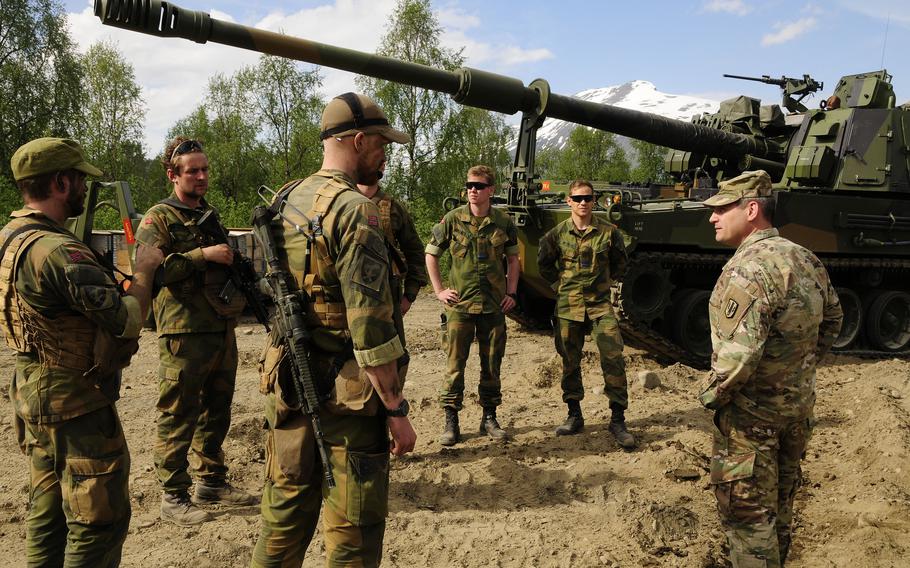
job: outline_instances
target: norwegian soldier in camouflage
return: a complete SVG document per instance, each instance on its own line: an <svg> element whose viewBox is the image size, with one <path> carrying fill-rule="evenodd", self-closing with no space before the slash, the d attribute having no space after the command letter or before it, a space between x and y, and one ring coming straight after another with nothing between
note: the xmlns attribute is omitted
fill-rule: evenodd
<svg viewBox="0 0 910 568"><path fill-rule="evenodd" d="M306 325L311 335L309 361L321 400L319 416L336 487L329 487L324 478L310 418L295 404L290 369L283 345L273 332L261 359L261 391L267 395L266 478L261 508L261 532L253 552L252 567L284 568L301 565L322 511L326 566L379 566L388 507L389 454L402 455L412 450L417 439L407 417L409 407L401 392L396 364L404 352L393 318L393 301L388 279L389 263L377 206L358 192L355 184L373 185L378 181L380 164L385 160L385 146L392 142L407 143L409 136L392 128L379 107L366 96L348 92L328 102L321 120L324 155L322 169L304 180L289 182L279 193L281 215L271 225L282 263L293 278L292 286L307 297Z"/></svg>
<svg viewBox="0 0 910 568"><path fill-rule="evenodd" d="M358 184L358 191L377 205L380 215L380 226L384 234L391 264L391 269L389 274L393 301L396 307L394 315L395 321L403 347L406 347L403 319L416 299L420 289L429 282L424 261L424 246L409 212L401 202L384 192L378 182L372 185ZM399 362L399 377L403 385L406 375L409 358L407 350ZM386 161L380 167L381 172L385 171Z"/></svg>
<svg viewBox="0 0 910 568"><path fill-rule="evenodd" d="M556 348L562 359L563 367L562 380L563 400L568 406L567 420L554 431L558 435L571 435L581 430L584 424L580 403L584 396L580 365L585 336L589 331L599 350L605 388L612 414L609 429L619 444L626 449L635 447L635 440L625 426L624 413L628 406L627 382L623 358L623 342L610 299L611 283L623 276L628 261L622 235L614 225L593 215L594 193L591 182L576 179L570 186L567 201L571 209L571 217L550 230L540 241L538 257L539 274L550 282L557 294L554 332Z"/></svg>
<svg viewBox="0 0 910 568"><path fill-rule="evenodd" d="M478 165L468 169L466 187L468 204L447 213L439 224L433 226L431 239L425 248L428 273L437 299L446 306L443 322L443 342L448 358L446 377L439 399L447 420L439 443L449 447L460 440L458 413L462 408L464 393L464 372L471 345L476 336L479 347L481 374L478 388L480 405L484 408L479 431L499 440L508 440L508 433L499 426L496 410L501 403L500 367L506 344L505 314L516 306L515 297L520 269L517 230L511 218L507 213L491 207L491 197L495 190L495 173L487 166ZM452 288L443 287L438 259L447 249L453 258L449 274ZM503 258L508 264L507 272L503 270Z"/></svg>
<svg viewBox="0 0 910 568"><path fill-rule="evenodd" d="M771 180L764 171L746 172L721 184L717 194L704 202L714 209L710 219L715 228L717 241L738 247L725 266L709 300L709 307L713 349L712 371L699 398L703 405L716 412L711 477L734 568L782 566L787 558L791 537L793 502L800 477L800 464L812 430L816 366L838 337L843 316L837 295L821 262L810 251L781 237L771 225L774 209Z"/></svg>
<svg viewBox="0 0 910 568"><path fill-rule="evenodd" d="M17 440L30 462L28 514L26 520L26 560L27 566L118 567L131 513L128 489L129 453L114 403L119 397L121 371L138 348L138 337L148 308L154 271L164 258L159 250L138 247L133 281L125 295L120 293L111 270L103 265L96 253L63 227L66 220L83 212L87 175L98 176L102 172L86 161L79 143L69 139L41 138L20 146L11 159L12 171L25 205L0 232L0 322L8 345L18 353L9 396L14 405Z"/></svg>
<svg viewBox="0 0 910 568"><path fill-rule="evenodd" d="M217 242L199 227L216 211L203 199L208 187L208 160L199 142L178 136L168 144L162 156L162 163L173 186L172 195L148 209L136 233L137 242L160 249L165 253L161 289L152 304L159 337L159 396L156 407L159 412L154 458L158 477L162 487L161 519L183 526L195 525L213 519L210 514L196 505L203 503L221 503L240 506L256 504L256 498L226 482L227 469L222 444L229 430L237 364L236 323L247 301L239 290L227 301L218 295L230 278L226 267L233 262L233 250L226 244ZM193 468L198 481L191 499L189 492L192 483L188 467Z"/></svg>

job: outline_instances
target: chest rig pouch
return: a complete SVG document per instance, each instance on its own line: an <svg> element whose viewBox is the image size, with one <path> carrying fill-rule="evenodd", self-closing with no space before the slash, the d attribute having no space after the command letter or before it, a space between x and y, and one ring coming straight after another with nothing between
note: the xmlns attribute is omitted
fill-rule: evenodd
<svg viewBox="0 0 910 568"><path fill-rule="evenodd" d="M174 295L182 299L187 299L198 293L200 287L206 300L220 319L236 319L241 315L246 305L246 299L243 293L232 281L229 267L207 261L206 270L195 278L190 278L171 286ZM230 244L215 238L202 227L207 223L220 223L214 209L209 209L197 219L192 219L185 215L174 201L169 198L158 202L170 207L182 224L181 229L171 228L172 238L176 240L182 240L189 236L199 248L220 244ZM186 231L189 235L174 235L177 230L181 232Z"/></svg>

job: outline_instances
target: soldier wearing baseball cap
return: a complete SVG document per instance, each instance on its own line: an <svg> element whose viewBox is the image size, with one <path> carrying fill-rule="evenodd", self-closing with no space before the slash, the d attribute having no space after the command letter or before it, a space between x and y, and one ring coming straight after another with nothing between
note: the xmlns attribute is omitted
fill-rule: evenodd
<svg viewBox="0 0 910 568"><path fill-rule="evenodd" d="M703 202L710 207L719 207L745 199L750 198L756 199L770 197L772 193L772 183L768 174L763 169L753 171L747 171L735 177L719 183L719 192Z"/></svg>
<svg viewBox="0 0 910 568"><path fill-rule="evenodd" d="M26 206L12 213L10 222L0 231L0 260L2 265L0 325L7 344L16 352L14 377L9 392L16 413L15 428L20 446L30 461L29 513L26 522L26 563L31 566L118 566L131 515L128 488L130 456L114 403L119 398L120 372L138 348L138 337L148 309L154 271L164 258L160 250L138 246L133 280L126 294L121 294L111 273L99 260L94 251L64 228L64 222L83 211L87 175L100 176L102 171L87 161L77 141L60 138L40 138L24 145L15 152L9 164Z"/></svg>
<svg viewBox="0 0 910 568"><path fill-rule="evenodd" d="M394 321L389 259L378 206L358 192L357 185L376 185L389 142L408 143L410 136L391 127L382 110L367 96L348 92L327 103L321 121L324 156L321 170L305 179L289 182L279 192L274 205L283 214L270 225L286 269L293 277L290 285L310 297L306 323L312 338L309 360L313 375L331 379L316 386L327 400L319 406L319 416L335 487L329 487L324 479L311 421L300 409L283 378L291 371L278 337L273 335L262 359L260 389L267 394L265 412L268 423L266 482L263 489L261 532L254 551L251 566L300 566L316 528L322 500L323 536L327 565L376 566L380 564L388 501L389 452L399 455L412 451L417 438L407 416L409 408L399 383L398 364L405 352Z"/></svg>

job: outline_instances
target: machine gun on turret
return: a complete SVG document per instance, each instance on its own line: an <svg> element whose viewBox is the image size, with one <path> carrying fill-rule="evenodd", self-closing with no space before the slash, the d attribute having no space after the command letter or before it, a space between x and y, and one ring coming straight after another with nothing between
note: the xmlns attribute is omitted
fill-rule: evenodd
<svg viewBox="0 0 910 568"><path fill-rule="evenodd" d="M768 75L764 75L760 77L756 77L727 74L722 77L759 82L775 85L783 89L783 96L782 105L791 113L805 112L809 109L801 103L802 99L812 93L822 90L824 87L824 82L819 82L805 73L801 79L782 76L777 80Z"/></svg>

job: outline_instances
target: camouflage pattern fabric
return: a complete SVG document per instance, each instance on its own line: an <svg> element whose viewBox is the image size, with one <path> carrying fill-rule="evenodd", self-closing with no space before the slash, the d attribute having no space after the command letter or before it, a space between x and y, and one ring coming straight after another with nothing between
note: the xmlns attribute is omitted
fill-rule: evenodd
<svg viewBox="0 0 910 568"><path fill-rule="evenodd" d="M79 323L79 337L57 337L57 343L70 349L82 348L83 367L77 368L43 363L36 350L17 354L15 374L9 391L18 416L29 422L50 423L70 419L109 405L119 398L119 371L105 376L85 375L91 366L91 345L77 346L81 339L91 340L93 328L102 328L117 338L132 339L138 338L142 323L137 300L129 296L121 296L111 274L100 264L91 250L70 233L47 232L22 253L15 274L15 288L19 298L44 317L62 322L73 320ZM56 231L66 231L40 212L27 208L12 213L14 220L0 231L0 242L18 225L29 223L45 224ZM50 329L65 333L64 325L50 325Z"/></svg>
<svg viewBox="0 0 910 568"><path fill-rule="evenodd" d="M716 410L715 421L717 428L712 465L712 476L722 523L725 527L734 566L782 566L789 547L793 496L799 477L799 461L805 451L815 399L815 370L818 361L827 353L839 333L843 317L838 297L821 262L809 251L779 236L776 228L757 231L746 238L724 268L709 302L713 349L712 369L699 400L707 407Z"/></svg>
<svg viewBox="0 0 910 568"><path fill-rule="evenodd" d="M384 415L338 414L329 411L325 403L320 408L320 418L336 483L332 490L323 484L322 468L308 418L284 404L281 381L275 379L266 403L266 417L269 429L266 451L266 481L261 505L262 529L253 554L252 567L300 567L319 518L320 500L324 501L323 528L328 566L376 566L380 563L388 496L389 444ZM286 221L273 228L282 261L293 276L297 287L319 294L321 305L343 305L340 325L327 325L335 320L308 310L307 324L313 337L314 353L311 363L314 377L325 377L332 371L331 361L353 345L354 356L359 366L376 366L398 360L404 353L393 319L393 308L388 276L388 260L376 205L361 195L350 177L338 170L321 170L298 184L288 195L284 212L294 224L309 225L300 217L321 203L331 205L320 217L322 232L315 243L311 263L307 263L307 239Z"/></svg>
<svg viewBox="0 0 910 568"><path fill-rule="evenodd" d="M202 199L203 206L198 209L183 207L178 214L171 205L159 203L151 207L144 216L136 232L136 240L147 246L160 248L166 254L163 265L163 287L153 301L152 307L159 335L179 333L220 332L234 325L236 320L220 318L202 291L206 282L206 272L217 272L221 279L227 280L224 266L206 261L203 257L201 246L196 237L180 217L181 214L191 222L197 221L211 207ZM169 198L176 201L177 195L173 192ZM204 246L216 244L212 241Z"/></svg>
<svg viewBox="0 0 910 568"><path fill-rule="evenodd" d="M507 256L517 255L519 250L517 231L510 215L493 207L485 218L472 216L469 206L465 205L447 213L439 224L433 227L430 241L425 248L425 253L439 257L448 249L452 257L452 264L449 274L451 287L457 291L460 301L451 308L456 311L472 314L489 314L501 312L501 302L506 293L506 277L503 259Z"/></svg>
<svg viewBox="0 0 910 568"><path fill-rule="evenodd" d="M546 233L540 241L538 255L538 264L541 276L550 282L557 295L556 313L560 318L584 323L586 317L593 321L607 315L613 317L610 295L611 281L621 279L625 272L627 264L627 256L622 235L616 227L608 222L595 216L585 231L578 231L570 217Z"/></svg>
<svg viewBox="0 0 910 568"><path fill-rule="evenodd" d="M211 485L217 485L224 480L227 472L222 446L230 426L232 403L238 359L234 328L218 333L187 333L164 335L159 338L159 396L156 407L159 412L154 457L158 478L165 492L177 492L189 489L192 482L187 467L192 467L195 476Z"/></svg>
<svg viewBox="0 0 910 568"><path fill-rule="evenodd" d="M584 392L580 364L586 334L590 333L599 353L604 382L604 392L611 402L611 407L628 408L628 398L627 381L623 357L623 343L618 324L612 310L593 322L589 320L582 322L556 317L554 333L556 349L562 359L563 370L561 384L564 402L584 399Z"/></svg>
<svg viewBox="0 0 910 568"><path fill-rule="evenodd" d="M471 314L448 308L443 324L442 342L447 354L447 368L445 381L439 393L439 401L442 408L450 407L459 411L463 408L464 390L464 373L471 346L476 336L478 345L481 369L478 389L480 405L484 408L496 408L502 403L500 371L506 344L505 315L500 311L496 313Z"/></svg>
<svg viewBox="0 0 910 568"><path fill-rule="evenodd" d="M403 280L404 294L414 296L429 282L424 257L424 245L418 233L412 217L405 206L399 201L388 195L380 189L371 199L378 207L382 201L388 201L388 208L389 212L388 227L383 228L394 249L398 253L406 268ZM386 222L380 208L382 225Z"/></svg>
<svg viewBox="0 0 910 568"><path fill-rule="evenodd" d="M112 404L72 419L51 423L18 422L20 447L28 456L30 465L29 508L26 520L26 562L29 567L59 566L93 568L112 568L119 566L123 543L126 537L131 513L128 488L130 462L128 450L119 419Z"/></svg>
<svg viewBox="0 0 910 568"><path fill-rule="evenodd" d="M300 567L319 520L321 500L325 502L322 529L326 551L326 567L374 567L380 564L387 511L389 475L388 437L383 416L343 416L322 412L320 419L336 484L332 490L323 485L322 469L309 419L298 411L289 410L276 394L269 394L266 405L266 413L269 429L266 445L266 478L262 499L261 533L253 553L251 566L257 568Z"/></svg>

